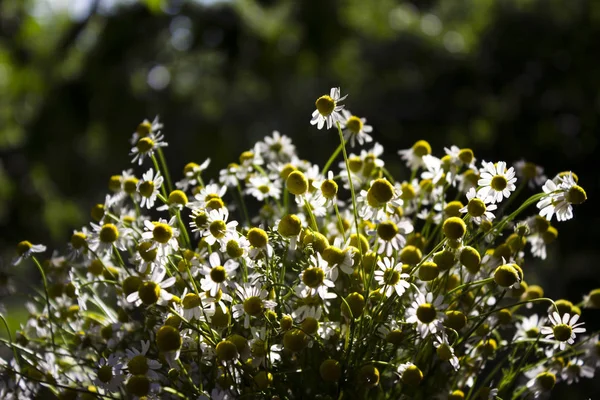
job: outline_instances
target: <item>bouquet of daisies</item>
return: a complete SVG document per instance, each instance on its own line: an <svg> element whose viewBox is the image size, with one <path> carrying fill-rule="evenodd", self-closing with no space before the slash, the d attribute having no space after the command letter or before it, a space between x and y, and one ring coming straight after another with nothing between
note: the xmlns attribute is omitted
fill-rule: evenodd
<svg viewBox="0 0 600 400"><path fill-rule="evenodd" d="M600 290L594 290L578 304L544 297L543 288L527 279L527 259L546 258L546 249L558 236L553 222L572 219L574 206L587 200L574 172L562 172L548 180L534 163L478 162L472 149L451 146L438 158L424 139L398 153L410 171L410 179L397 181L385 168L382 146L373 142L371 126L345 109L339 87L316 101L311 124L339 134L340 144L324 167L299 158L290 139L274 131L211 179L203 174L210 161L186 164L180 180L173 183L162 149L166 145L159 120L141 122L132 137L132 161L141 171L126 170L110 178L104 202L91 208L92 223L73 232L65 254L39 260L46 247L25 241L18 244L15 265L26 260L36 265L44 286L31 294L30 317L17 333L2 342L11 356L0 360L0 397L8 399L36 398L285 399L317 398L324 399L527 399L547 397L557 383L571 384L593 376L600 363L599 334L587 332L580 316L582 307L600 307ZM534 193L517 207L513 201L523 190Z"/></svg>

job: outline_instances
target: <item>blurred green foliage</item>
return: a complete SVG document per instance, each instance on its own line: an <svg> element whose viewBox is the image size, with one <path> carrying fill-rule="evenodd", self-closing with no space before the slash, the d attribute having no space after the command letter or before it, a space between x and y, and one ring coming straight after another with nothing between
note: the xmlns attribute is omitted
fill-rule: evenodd
<svg viewBox="0 0 600 400"><path fill-rule="evenodd" d="M590 201L577 209L575 220L559 226L561 244L555 248L546 275L561 274L564 279L545 282L558 295L579 299L580 294L600 285L596 265L600 220L592 205L598 196L599 176L597 166L600 96L600 77L595 58L600 52L600 2L592 0L474 0L454 1L432 0L292 0L188 1L26 0L0 3L0 228L0 254L9 261L16 243L24 239L62 249L71 230L87 224L90 206L103 200L109 176L131 167L129 137L139 121L159 113L166 126L167 158L176 179L187 161L213 160L207 175L213 176L257 140L276 129L292 138L304 157L322 164L336 146L336 136L317 131L308 124L317 97L333 86L341 86L352 111L367 118L374 127L374 138L385 146L389 169L396 174L402 169L395 151L423 138L430 141L438 155L449 144L473 147L478 159L515 161L523 157L544 166L549 175L570 168L578 173Z"/></svg>

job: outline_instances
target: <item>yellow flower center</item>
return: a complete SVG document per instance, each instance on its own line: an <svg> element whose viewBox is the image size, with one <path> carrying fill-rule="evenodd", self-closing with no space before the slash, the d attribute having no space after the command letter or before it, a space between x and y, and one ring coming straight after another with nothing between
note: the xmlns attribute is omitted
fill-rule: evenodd
<svg viewBox="0 0 600 400"><path fill-rule="evenodd" d="M155 226L153 230L153 238L158 242L162 244L166 244L173 236L173 230L167 223L155 223Z"/></svg>
<svg viewBox="0 0 600 400"><path fill-rule="evenodd" d="M128 380L126 384L126 388L128 393L134 396L143 397L149 393L150 389L150 381L146 376L142 375L134 375Z"/></svg>
<svg viewBox="0 0 600 400"><path fill-rule="evenodd" d="M137 148L140 153L146 153L153 149L153 148L155 144L153 140L148 137L142 137L138 142L136 146Z"/></svg>
<svg viewBox="0 0 600 400"><path fill-rule="evenodd" d="M432 304L428 303L422 303L417 309L416 314L418 319L422 322L426 324L428 324L434 321L436 317L436 311Z"/></svg>
<svg viewBox="0 0 600 400"><path fill-rule="evenodd" d="M303 281L308 287L313 288L317 288L323 284L325 276L324 272L321 268L315 267L310 267L304 271L303 277Z"/></svg>
<svg viewBox="0 0 600 400"><path fill-rule="evenodd" d="M367 193L367 198L368 204L372 207L380 207L384 205L391 200L394 196L394 188L388 180L384 179L376 179L372 184Z"/></svg>
<svg viewBox="0 0 600 400"><path fill-rule="evenodd" d="M421 157L425 155L431 154L431 147L429 143L427 141L423 140L418 140L412 147L413 152L416 156Z"/></svg>
<svg viewBox="0 0 600 400"><path fill-rule="evenodd" d="M320 189L324 197L328 199L331 199L335 197L338 191L338 186L336 182L332 180L325 180L321 185Z"/></svg>
<svg viewBox="0 0 600 400"><path fill-rule="evenodd" d="M98 369L97 376L99 380L105 383L106 383L110 382L113 377L112 367L108 365L104 365Z"/></svg>
<svg viewBox="0 0 600 400"><path fill-rule="evenodd" d="M144 304L149 305L156 303L160 297L160 290L161 290L159 285L155 283L150 281L151 282L143 282L139 287L138 292L140 299Z"/></svg>
<svg viewBox="0 0 600 400"><path fill-rule="evenodd" d="M393 221L384 221L379 224L377 228L377 233L379 237L385 241L391 241L399 233L399 229Z"/></svg>
<svg viewBox="0 0 600 400"><path fill-rule="evenodd" d="M497 175L492 178L490 186L495 190L498 191L502 191L508 186L508 182L506 178L502 175Z"/></svg>
<svg viewBox="0 0 600 400"><path fill-rule="evenodd" d="M553 329L554 336L558 341L562 341L563 342L567 341L571 338L572 332L572 327L567 324L565 324L561 323L554 326Z"/></svg>
<svg viewBox="0 0 600 400"><path fill-rule="evenodd" d="M108 186L110 191L116 192L120 190L121 188L121 182L122 176L118 175L114 175L110 177Z"/></svg>
<svg viewBox="0 0 600 400"><path fill-rule="evenodd" d="M385 284L392 286L396 285L400 280L400 272L397 271L391 268L384 270L383 280Z"/></svg>
<svg viewBox="0 0 600 400"><path fill-rule="evenodd" d="M346 129L350 130L353 134L357 134L361 131L363 127L363 123L361 119L355 116L352 116L347 120L346 125Z"/></svg>
<svg viewBox="0 0 600 400"><path fill-rule="evenodd" d="M130 194L135 193L137 189L138 179L134 177L130 177L125 180L123 184L123 188L126 193Z"/></svg>
<svg viewBox="0 0 600 400"><path fill-rule="evenodd" d="M295 171L291 172L288 176L286 180L286 187L288 188L289 192L295 195L302 195L307 192L308 188L308 181L305 176L301 171Z"/></svg>
<svg viewBox="0 0 600 400"><path fill-rule="evenodd" d="M156 248L152 249L151 248L153 244L153 243L148 241L146 242L141 242L138 246L138 252L144 261L149 262L154 261L156 258L158 250Z"/></svg>
<svg viewBox="0 0 600 400"><path fill-rule="evenodd" d="M175 204L186 205L188 201L188 199L186 195L183 191L179 190L174 190L169 194L168 201L169 204Z"/></svg>
<svg viewBox="0 0 600 400"><path fill-rule="evenodd" d="M317 109L322 116L328 116L334 111L336 103L335 102L330 96L326 95L325 95L323 96L322 96L317 99L315 104Z"/></svg>
<svg viewBox="0 0 600 400"><path fill-rule="evenodd" d="M209 230L214 237L218 239L224 237L226 230L226 223L222 220L215 220L210 224L209 229Z"/></svg>
<svg viewBox="0 0 600 400"><path fill-rule="evenodd" d="M258 316L262 311L263 307L263 303L260 297L254 296L252 296L244 300L243 305L244 311L249 315L254 316Z"/></svg>
<svg viewBox="0 0 600 400"><path fill-rule="evenodd" d="M151 197L154 191L155 185L153 181L143 181L139 186L139 193L144 197Z"/></svg>
<svg viewBox="0 0 600 400"><path fill-rule="evenodd" d="M230 258L237 258L242 256L244 252L244 250L240 247L238 242L237 241L232 239L227 242L226 247L226 252Z"/></svg>
<svg viewBox="0 0 600 400"><path fill-rule="evenodd" d="M257 248L262 248L266 246L268 242L268 238L267 233L263 230L259 228L251 228L247 234L247 238L251 245Z"/></svg>
<svg viewBox="0 0 600 400"><path fill-rule="evenodd" d="M587 198L586 192L585 192L583 188L577 185L574 185L574 186L570 188L566 195L566 200L571 203L574 204L580 204L584 202Z"/></svg>
<svg viewBox="0 0 600 400"><path fill-rule="evenodd" d="M210 272L210 276L213 281L217 283L221 283L225 281L227 278L227 273L224 267L222 266L217 266L213 268L212 268Z"/></svg>
<svg viewBox="0 0 600 400"><path fill-rule="evenodd" d="M127 363L128 371L133 375L145 375L149 369L146 357L143 355L136 355Z"/></svg>
<svg viewBox="0 0 600 400"><path fill-rule="evenodd" d="M79 249L83 248L87 245L86 240L86 235L82 232L77 232L72 235L71 240L70 242L74 249Z"/></svg>
<svg viewBox="0 0 600 400"><path fill-rule="evenodd" d="M189 293L183 298L182 303L184 309L190 309L198 307L201 305L201 300L199 296L194 293Z"/></svg>
<svg viewBox="0 0 600 400"><path fill-rule="evenodd" d="M483 215L486 211L486 206L484 202L480 199L478 198L472 198L469 202L467 206L467 210L470 215L474 217L479 217Z"/></svg>
<svg viewBox="0 0 600 400"><path fill-rule="evenodd" d="M99 235L100 241L104 243L111 243L115 242L118 238L119 237L119 233L118 229L114 224L108 223L109 224L104 224L101 229Z"/></svg>

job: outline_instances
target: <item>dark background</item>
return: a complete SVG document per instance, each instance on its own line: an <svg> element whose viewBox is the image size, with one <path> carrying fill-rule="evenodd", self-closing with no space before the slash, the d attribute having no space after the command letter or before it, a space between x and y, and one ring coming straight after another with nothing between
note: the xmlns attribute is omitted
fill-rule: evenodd
<svg viewBox="0 0 600 400"><path fill-rule="evenodd" d="M373 137L387 149L382 159L397 178L409 177L395 150L409 147L418 139L427 139L440 157L444 146L472 147L478 160L514 162L522 158L542 165L549 176L564 170L576 171L589 200L575 209L575 219L558 225L559 241L550 248L546 263L532 262L525 266L526 281L543 285L548 296L579 302L584 294L600 286L599 260L600 219L596 210L600 177L597 164L600 117L600 1L517 0L411 1L389 0L215 1L75 1L65 8L59 0L0 2L0 254L5 261L1 276L12 284L36 272L26 267L10 268L15 244L24 239L63 251L72 230L88 223L90 206L103 201L109 177L131 166L129 136L141 120L160 114L169 146L165 151L174 180L180 178L184 164L213 159L206 176L218 177L218 170L237 159L240 153L276 129L292 138L301 157L323 164L337 145L337 135L309 126L315 99L335 85L350 95L344 104L374 127ZM588 330L600 328L598 312L583 310ZM18 321L19 309L10 306L24 299L16 295L8 304L13 323ZM593 392L589 382L583 382L586 395Z"/></svg>

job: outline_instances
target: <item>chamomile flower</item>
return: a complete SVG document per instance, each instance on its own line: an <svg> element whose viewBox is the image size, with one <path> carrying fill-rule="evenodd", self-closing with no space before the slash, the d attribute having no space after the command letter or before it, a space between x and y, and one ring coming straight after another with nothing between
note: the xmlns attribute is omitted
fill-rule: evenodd
<svg viewBox="0 0 600 400"><path fill-rule="evenodd" d="M210 208L208 209L213 209L222 208L223 203L222 198L227 192L227 186L214 183L210 183L202 188L199 193L194 196L195 200L188 203L187 207L193 209L191 210ZM215 202L220 202L220 207L215 206Z"/></svg>
<svg viewBox="0 0 600 400"><path fill-rule="evenodd" d="M569 313L565 313L562 318L558 312L554 311L549 317L552 326L545 326L541 328L541 332L545 337L547 339L554 339L558 341L560 350L564 350L567 344L572 345L576 339L576 334L585 332L587 330L582 327L583 322L577 323L580 316L577 314L570 315Z"/></svg>
<svg viewBox="0 0 600 400"><path fill-rule="evenodd" d="M203 321L215 314L215 305L214 301L207 301L204 293L198 294L191 292L186 288L181 296L181 305L178 305L176 308L185 319L189 321L195 319L199 321Z"/></svg>
<svg viewBox="0 0 600 400"><path fill-rule="evenodd" d="M412 224L409 220L403 219L396 223L391 218L378 223L374 233L376 233L378 246L377 253L384 254L388 257L391 257L394 252L397 252L405 246L406 242L405 235L410 234L414 229Z"/></svg>
<svg viewBox="0 0 600 400"><path fill-rule="evenodd" d="M459 210L462 213L468 213L474 222L478 225L485 221L490 222L496 217L491 211L497 210L497 205L492 203L490 197L483 197L482 195L475 191L475 188L471 187L466 195L468 201L467 205Z"/></svg>
<svg viewBox="0 0 600 400"><path fill-rule="evenodd" d="M150 341L141 341L141 351L136 348L126 349L126 364L129 375L144 375L151 379L155 380L159 378L159 377L156 371L160 369L162 365L159 361L148 358L147 354L150 347Z"/></svg>
<svg viewBox="0 0 600 400"><path fill-rule="evenodd" d="M303 270L300 275L301 284L296 287L299 297L305 298L317 294L321 299L325 300L338 297L333 293L329 293L327 289L335 287L334 282L328 277L331 275L330 268L322 257L320 253L315 253L315 255L311 255L309 261L309 267Z"/></svg>
<svg viewBox="0 0 600 400"><path fill-rule="evenodd" d="M277 303L267 299L269 294L267 290L263 289L259 284L245 283L236 287L236 293L242 302L233 306L233 317L236 318L244 317L244 327L248 329L250 321L250 317L258 317L262 315L266 309L273 309Z"/></svg>
<svg viewBox="0 0 600 400"><path fill-rule="evenodd" d="M230 259L221 264L221 258L217 252L212 252L209 257L209 266L204 265L200 267L200 273L206 277L200 281L202 289L203 290L209 291L210 296L215 297L219 291L228 285L228 281L232 279L236 270L239 265L236 261Z"/></svg>
<svg viewBox="0 0 600 400"><path fill-rule="evenodd" d="M46 246L39 244L33 244L28 241L21 241L17 246L17 256L13 260L12 265L15 266L21 263L25 259L31 257L35 253L41 253L46 251Z"/></svg>
<svg viewBox="0 0 600 400"><path fill-rule="evenodd" d="M124 380L124 376L122 373L122 363L119 362L118 356L114 354L110 354L107 358L101 358L98 364L96 379L94 379L94 384L101 388L110 392L117 392Z"/></svg>
<svg viewBox="0 0 600 400"><path fill-rule="evenodd" d="M142 175L142 179L137 183L137 190L141 197L141 202L140 207L145 207L149 209L152 209L161 188L164 180L159 171L155 172L152 168Z"/></svg>
<svg viewBox="0 0 600 400"><path fill-rule="evenodd" d="M447 336L442 330L440 333L435 335L435 339L433 343L437 354L441 361L449 361L456 372L460 367L458 358L454 353L454 349L450 344L448 340Z"/></svg>
<svg viewBox="0 0 600 400"><path fill-rule="evenodd" d="M169 277L165 279L166 273L166 268L161 266L154 269L149 279L141 283L138 290L128 295L126 300L130 303L134 303L136 306L145 305L159 304L163 305L173 298L173 295L165 290L175 284L176 278L174 277Z"/></svg>
<svg viewBox="0 0 600 400"><path fill-rule="evenodd" d="M138 143L139 139L147 136L151 134L156 134L162 129L164 125L159 121L159 117L157 115L151 123L148 119L144 119L143 122L138 125L131 138L131 144L134 145Z"/></svg>
<svg viewBox="0 0 600 400"><path fill-rule="evenodd" d="M561 377L568 385L579 382L579 378L590 378L590 379L594 377L594 368L588 365L584 364L583 359L579 358L572 358L567 364L561 373Z"/></svg>
<svg viewBox="0 0 600 400"><path fill-rule="evenodd" d="M537 338L540 334L542 328L546 322L546 318L540 318L537 314L533 314L529 317L525 317L520 321L516 322L515 326L516 328L516 332L513 340L522 339L533 339Z"/></svg>
<svg viewBox="0 0 600 400"><path fill-rule="evenodd" d="M555 373L541 369L535 376L528 381L526 385L528 389L532 394L534 399L540 398L545 394L549 393L554 387L556 383L557 379Z"/></svg>
<svg viewBox="0 0 600 400"><path fill-rule="evenodd" d="M537 186L543 185L547 178L544 174L544 168L531 162L526 162L525 160L521 160L514 163L514 168L515 166L517 176L521 179L526 180L529 188L533 189Z"/></svg>
<svg viewBox="0 0 600 400"><path fill-rule="evenodd" d="M378 269L374 273L374 280L384 289L383 293L386 297L390 297L395 292L398 296L402 296L405 291L410 287L410 283L408 282L409 276L408 274L402 272L402 263L400 262L396 263L394 259L389 257L385 257L377 262Z"/></svg>
<svg viewBox="0 0 600 400"><path fill-rule="evenodd" d="M487 200L489 197L489 202L493 204L501 202L504 198L508 198L516 188L515 183L517 179L515 175L514 167L506 168L506 162L500 161L495 164L491 162L487 163L483 161L483 165L478 183L480 187L477 191L477 194L482 198Z"/></svg>
<svg viewBox="0 0 600 400"><path fill-rule="evenodd" d="M177 219L174 215L168 222L162 218L157 222L144 221L145 232L142 235L142 240L147 241L151 241L153 244L148 250L158 249L158 254L161 256L167 256L179 249L178 238L180 230L175 227L177 223Z"/></svg>
<svg viewBox="0 0 600 400"><path fill-rule="evenodd" d="M539 215L550 221L555 214L558 221L565 221L573 218L573 213L572 204L580 204L587 199L586 193L583 188L578 185L574 179L572 172L558 178L559 182L558 184L551 180L547 180L542 189L546 195L535 205L540 209Z"/></svg>
<svg viewBox="0 0 600 400"><path fill-rule="evenodd" d="M249 183L246 189L246 193L254 197L259 201L263 201L268 198L279 199L281 194L281 184L279 180L272 180L265 176L260 175L249 178Z"/></svg>
<svg viewBox="0 0 600 400"><path fill-rule="evenodd" d="M277 131L273 131L271 136L266 136L263 142L258 142L257 146L263 158L270 162L286 162L295 156L295 147L289 137L282 135Z"/></svg>
<svg viewBox="0 0 600 400"><path fill-rule="evenodd" d="M412 170L415 170L426 165L423 156L431 154L432 149L430 145L427 141L423 140L419 140L409 149L399 150L398 153L405 162L408 167Z"/></svg>
<svg viewBox="0 0 600 400"><path fill-rule="evenodd" d="M135 145L131 150L130 156L133 156L132 163L137 163L141 166L145 158L148 157L149 158L153 156L155 151L159 148L169 146L164 140L164 136L159 132L151 133L144 137L139 138Z"/></svg>
<svg viewBox="0 0 600 400"><path fill-rule="evenodd" d="M366 124L366 119L357 117L347 110L341 110L343 118L342 119L343 135L345 140L350 142L350 146L354 147L357 141L361 146L362 144L372 142L372 138L369 134L373 130L372 126Z"/></svg>
<svg viewBox="0 0 600 400"><path fill-rule="evenodd" d="M227 208L221 208L214 210L210 210L207 216L207 227L202 234L207 244L212 245L216 242L222 243L228 232L235 232L238 222L234 220L227 222L229 215Z"/></svg>
<svg viewBox="0 0 600 400"><path fill-rule="evenodd" d="M351 251L347 248L343 249L343 242L341 238L337 237L332 245L326 247L321 254L323 259L328 263L329 267L327 271L327 277L333 281L336 281L340 270L349 275L353 273L353 260Z"/></svg>
<svg viewBox="0 0 600 400"><path fill-rule="evenodd" d="M331 88L329 95L324 95L318 98L315 103L316 109L312 114L311 125L316 125L319 130L326 126L326 129L331 129L337 122L344 123L344 118L340 113L344 107L340 102L344 100L348 95L341 97L339 86L338 88Z"/></svg>
<svg viewBox="0 0 600 400"><path fill-rule="evenodd" d="M92 228L92 232L89 239L88 244L89 249L101 255L112 254L113 246L122 251L126 251L126 246L127 236L131 233L130 229L122 227L120 223L115 224L111 223L106 223L99 225L91 223Z"/></svg>
<svg viewBox="0 0 600 400"><path fill-rule="evenodd" d="M211 160L209 157L204 162L199 165L193 162L188 163L184 168L184 178L176 183L176 187L186 192L190 186L194 186L199 184L199 179L201 172L207 169L210 164Z"/></svg>
<svg viewBox="0 0 600 400"><path fill-rule="evenodd" d="M417 323L417 329L423 339L430 334L435 334L442 326L443 311L447 305L443 303L443 296L439 296L434 300L431 292L425 295L419 292L416 296L414 301L408 309L406 323Z"/></svg>

